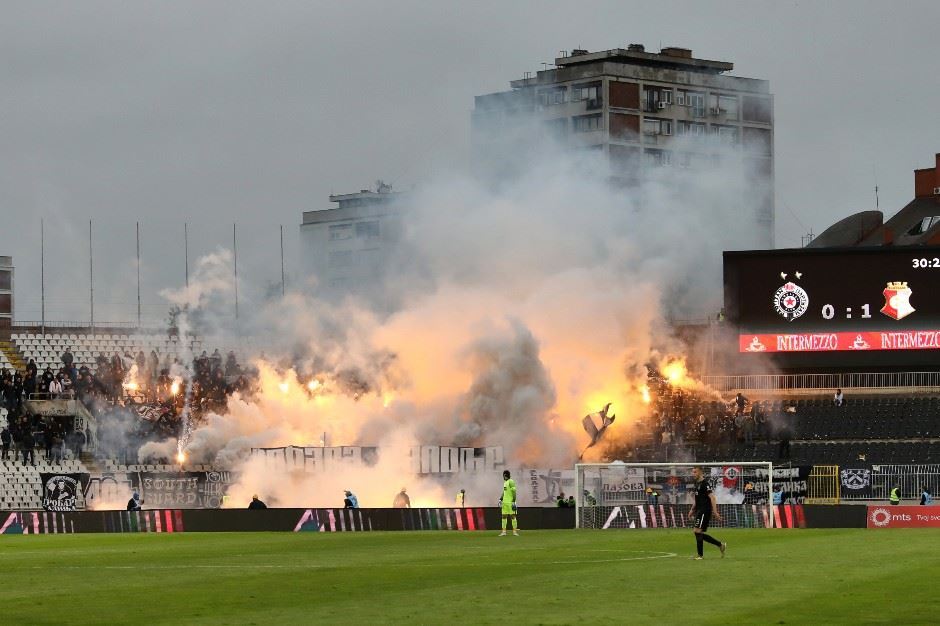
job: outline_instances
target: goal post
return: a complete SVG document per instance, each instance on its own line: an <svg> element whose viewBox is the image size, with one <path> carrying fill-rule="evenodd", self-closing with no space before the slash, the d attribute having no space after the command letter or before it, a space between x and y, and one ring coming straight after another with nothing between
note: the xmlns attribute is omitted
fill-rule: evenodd
<svg viewBox="0 0 940 626"><path fill-rule="evenodd" d="M771 528L774 524L774 484L772 463L727 461L718 463L629 463L621 462L576 464L575 469L576 491L576 528L692 528L690 513L694 504L695 488L693 469L699 467L713 490L722 520L711 519L710 527Z"/></svg>

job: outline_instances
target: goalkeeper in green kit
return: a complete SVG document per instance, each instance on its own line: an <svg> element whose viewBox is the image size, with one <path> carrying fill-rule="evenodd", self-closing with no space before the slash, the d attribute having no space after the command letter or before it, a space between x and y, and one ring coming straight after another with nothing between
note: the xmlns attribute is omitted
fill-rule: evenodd
<svg viewBox="0 0 940 626"><path fill-rule="evenodd" d="M502 515L502 531L499 536L506 536L507 521L511 520L513 535L518 536L519 534L517 527L516 515L517 511L516 496L516 483L511 479L509 470L503 472L504 483L502 496L499 501Z"/></svg>

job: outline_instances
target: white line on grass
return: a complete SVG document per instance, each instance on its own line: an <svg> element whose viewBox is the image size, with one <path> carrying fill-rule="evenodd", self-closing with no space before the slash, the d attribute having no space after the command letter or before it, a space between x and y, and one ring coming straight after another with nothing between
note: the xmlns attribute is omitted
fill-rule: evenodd
<svg viewBox="0 0 940 626"><path fill-rule="evenodd" d="M143 567L139 565L56 565L55 569L92 570L166 570L189 569L336 569L341 566L334 564L245 564L241 563L221 564L205 564L182 563L169 565L147 565ZM578 559L545 561L536 561L541 564L566 564L622 562L674 558L678 554L669 552L643 551L628 551L637 554L643 554L647 556L633 556L609 559ZM453 561L429 563L405 563L397 562L388 564L403 567L454 567ZM504 561L500 560L498 564L507 565L532 565L534 561ZM461 561L459 566L491 566L494 562L469 562ZM35 566L31 569L48 569L48 566Z"/></svg>

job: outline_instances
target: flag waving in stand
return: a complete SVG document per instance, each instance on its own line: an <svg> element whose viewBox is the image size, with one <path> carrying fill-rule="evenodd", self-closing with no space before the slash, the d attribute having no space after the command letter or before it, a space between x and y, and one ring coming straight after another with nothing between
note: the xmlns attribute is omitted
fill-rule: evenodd
<svg viewBox="0 0 940 626"><path fill-rule="evenodd" d="M615 415L607 415L612 403L608 403L602 410L595 414L588 414L582 420L583 427L587 433L591 437L591 441L583 451L579 457L579 461L585 452L590 448L597 444L602 438L604 433L609 425L613 423L615 419ZM600 418L600 425L595 424L595 415Z"/></svg>

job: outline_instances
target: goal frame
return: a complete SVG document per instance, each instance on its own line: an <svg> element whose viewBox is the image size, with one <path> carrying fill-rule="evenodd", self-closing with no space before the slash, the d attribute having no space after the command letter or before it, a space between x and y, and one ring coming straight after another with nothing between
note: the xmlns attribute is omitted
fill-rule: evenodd
<svg viewBox="0 0 940 626"><path fill-rule="evenodd" d="M697 467L704 468L733 466L766 469L768 473L767 490L767 503L769 527L773 528L775 524L774 519L773 492L773 474L774 466L772 462L751 462L735 461L709 462L619 462L615 461L606 463L575 463L575 528L582 528L581 521L581 511L584 488L582 468L624 468L637 467L647 469L685 467Z"/></svg>

